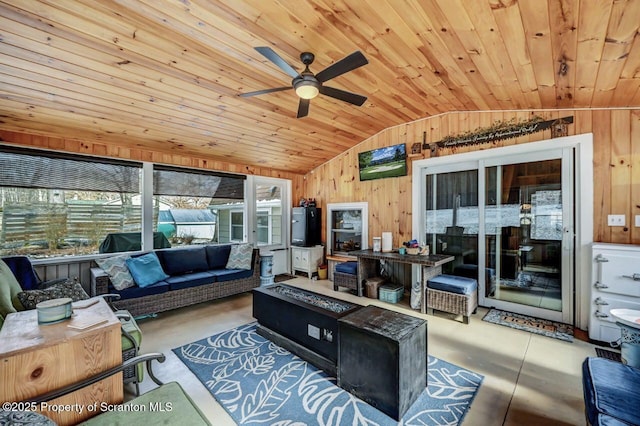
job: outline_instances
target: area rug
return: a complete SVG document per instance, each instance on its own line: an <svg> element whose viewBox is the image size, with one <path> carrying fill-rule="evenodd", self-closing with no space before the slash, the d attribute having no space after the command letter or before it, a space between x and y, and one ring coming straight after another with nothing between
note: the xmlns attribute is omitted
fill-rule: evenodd
<svg viewBox="0 0 640 426"><path fill-rule="evenodd" d="M547 320L500 310L496 309L491 309L483 318L484 321L509 327L570 342L573 342L573 327L569 325Z"/></svg>
<svg viewBox="0 0 640 426"><path fill-rule="evenodd" d="M407 412L400 423L338 387L334 378L256 333L256 323L251 323L175 349L176 354L207 388L238 425L279 425L283 426L306 425L456 425L462 422L483 380L483 376L431 356L428 359L428 387Z"/></svg>
<svg viewBox="0 0 640 426"><path fill-rule="evenodd" d="M621 358L621 354L618 352L600 348L595 348L596 354L597 356L619 362L622 362Z"/></svg>

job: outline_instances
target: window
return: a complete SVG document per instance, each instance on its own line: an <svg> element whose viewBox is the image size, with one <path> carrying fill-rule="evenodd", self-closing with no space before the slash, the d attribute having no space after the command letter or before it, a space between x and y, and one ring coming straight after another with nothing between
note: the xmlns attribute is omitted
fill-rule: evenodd
<svg viewBox="0 0 640 426"><path fill-rule="evenodd" d="M116 233L141 232L140 184L141 163L113 161L76 155L71 156L43 151L15 149L8 148L0 152L0 255L28 255L34 257L76 255L96 253L109 234Z"/></svg>
<svg viewBox="0 0 640 426"><path fill-rule="evenodd" d="M24 254L33 257L51 257L140 250L142 246L142 232L154 230L153 247L158 248L181 245L231 241L229 222L231 209L241 209L239 216L234 217L233 241L242 241L244 236L243 215L246 176L201 170L181 168L35 150L4 147L0 151L0 256ZM143 223L143 203L152 198L152 224ZM153 176L152 182L142 182L145 175ZM144 189L152 190L152 196L145 198Z"/></svg>
<svg viewBox="0 0 640 426"><path fill-rule="evenodd" d="M158 209L158 220L155 230L163 233L173 246L219 242L242 241L244 233L242 215L240 214L239 225L234 223L231 238L219 228L226 220L224 208L230 205L242 205L244 201L244 176L155 165L153 174L154 208Z"/></svg>
<svg viewBox="0 0 640 426"><path fill-rule="evenodd" d="M255 189L256 241L259 246L274 245L279 245L283 243L283 218L285 185L280 181L274 179L262 178L257 178Z"/></svg>
<svg viewBox="0 0 640 426"><path fill-rule="evenodd" d="M231 234L230 241L243 241L244 237L244 231L243 233L244 228L243 219L244 216L243 211L231 211L230 214L231 214L230 233Z"/></svg>

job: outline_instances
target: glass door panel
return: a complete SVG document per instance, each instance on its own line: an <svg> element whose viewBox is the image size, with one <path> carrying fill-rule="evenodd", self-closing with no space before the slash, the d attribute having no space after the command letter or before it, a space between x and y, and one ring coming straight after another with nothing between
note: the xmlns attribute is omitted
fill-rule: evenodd
<svg viewBox="0 0 640 426"><path fill-rule="evenodd" d="M478 203L478 170L467 170L454 172L426 175L426 241L429 245L432 253L453 255L456 260L443 265L443 273L468 276L477 279L478 269L478 232L479 228Z"/></svg>
<svg viewBox="0 0 640 426"><path fill-rule="evenodd" d="M562 188L562 160L558 158L540 161L499 165L485 168L485 198L486 202L485 217L486 267L489 274L485 296L491 299L555 311L562 312L562 251L563 229Z"/></svg>

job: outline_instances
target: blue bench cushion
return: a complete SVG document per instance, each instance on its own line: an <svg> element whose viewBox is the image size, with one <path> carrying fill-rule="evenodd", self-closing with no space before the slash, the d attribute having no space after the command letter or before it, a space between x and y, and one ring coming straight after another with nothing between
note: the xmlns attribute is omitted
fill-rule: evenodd
<svg viewBox="0 0 640 426"><path fill-rule="evenodd" d="M192 247L188 248L184 248L157 250L156 253L165 272L172 276L195 272L207 271L210 268L207 259L207 255L204 247Z"/></svg>
<svg viewBox="0 0 640 426"><path fill-rule="evenodd" d="M640 370L621 363L603 358L588 357L582 365L584 399L587 417L591 425L640 424L640 382Z"/></svg>
<svg viewBox="0 0 640 426"><path fill-rule="evenodd" d="M239 279L248 278L252 276L253 272L252 270L236 269L220 269L218 270L208 271L215 277L217 282L221 282Z"/></svg>
<svg viewBox="0 0 640 426"><path fill-rule="evenodd" d="M433 289L457 294L470 295L477 289L477 281L474 279L466 277L456 276L443 274L432 278L427 281L427 287Z"/></svg>
<svg viewBox="0 0 640 426"><path fill-rule="evenodd" d="M357 262L355 261L348 261L350 262L345 262L337 264L335 267L335 271L340 272L341 272L353 275L357 275Z"/></svg>
<svg viewBox="0 0 640 426"><path fill-rule="evenodd" d="M207 268L210 270L224 269L228 261L231 249L231 245L227 244L228 245L207 245L205 249L208 263L209 267Z"/></svg>
<svg viewBox="0 0 640 426"><path fill-rule="evenodd" d="M109 293L114 293L120 295L121 299L129 299L141 297L156 294L160 294L169 291L169 284L164 281L160 281L145 287L133 286L119 291L115 289L111 284L109 287Z"/></svg>
<svg viewBox="0 0 640 426"><path fill-rule="evenodd" d="M216 281L214 274L204 271L206 272L195 272L187 274L181 275L172 276L164 280L169 284L170 290L176 290L193 287L206 284L210 284Z"/></svg>

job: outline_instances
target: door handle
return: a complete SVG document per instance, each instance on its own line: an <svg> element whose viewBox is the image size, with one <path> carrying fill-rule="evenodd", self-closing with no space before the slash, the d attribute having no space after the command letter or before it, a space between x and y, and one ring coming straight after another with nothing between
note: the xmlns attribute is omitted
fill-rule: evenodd
<svg viewBox="0 0 640 426"><path fill-rule="evenodd" d="M640 273L632 273L634 274L630 276L628 275L622 275L622 277L631 279L635 281L640 281Z"/></svg>
<svg viewBox="0 0 640 426"><path fill-rule="evenodd" d="M601 283L598 280L594 285L595 288L600 289L604 289L609 288L609 286L605 284Z"/></svg>
<svg viewBox="0 0 640 426"><path fill-rule="evenodd" d="M609 303L605 301L605 300L600 297L599 297L595 299L594 303L597 305L609 305Z"/></svg>
<svg viewBox="0 0 640 426"><path fill-rule="evenodd" d="M605 263L610 261L601 254L598 254L595 259L596 262L601 263Z"/></svg>
<svg viewBox="0 0 640 426"><path fill-rule="evenodd" d="M607 318L610 316L607 314L603 313L599 311L596 311L595 314L596 317L599 318Z"/></svg>

